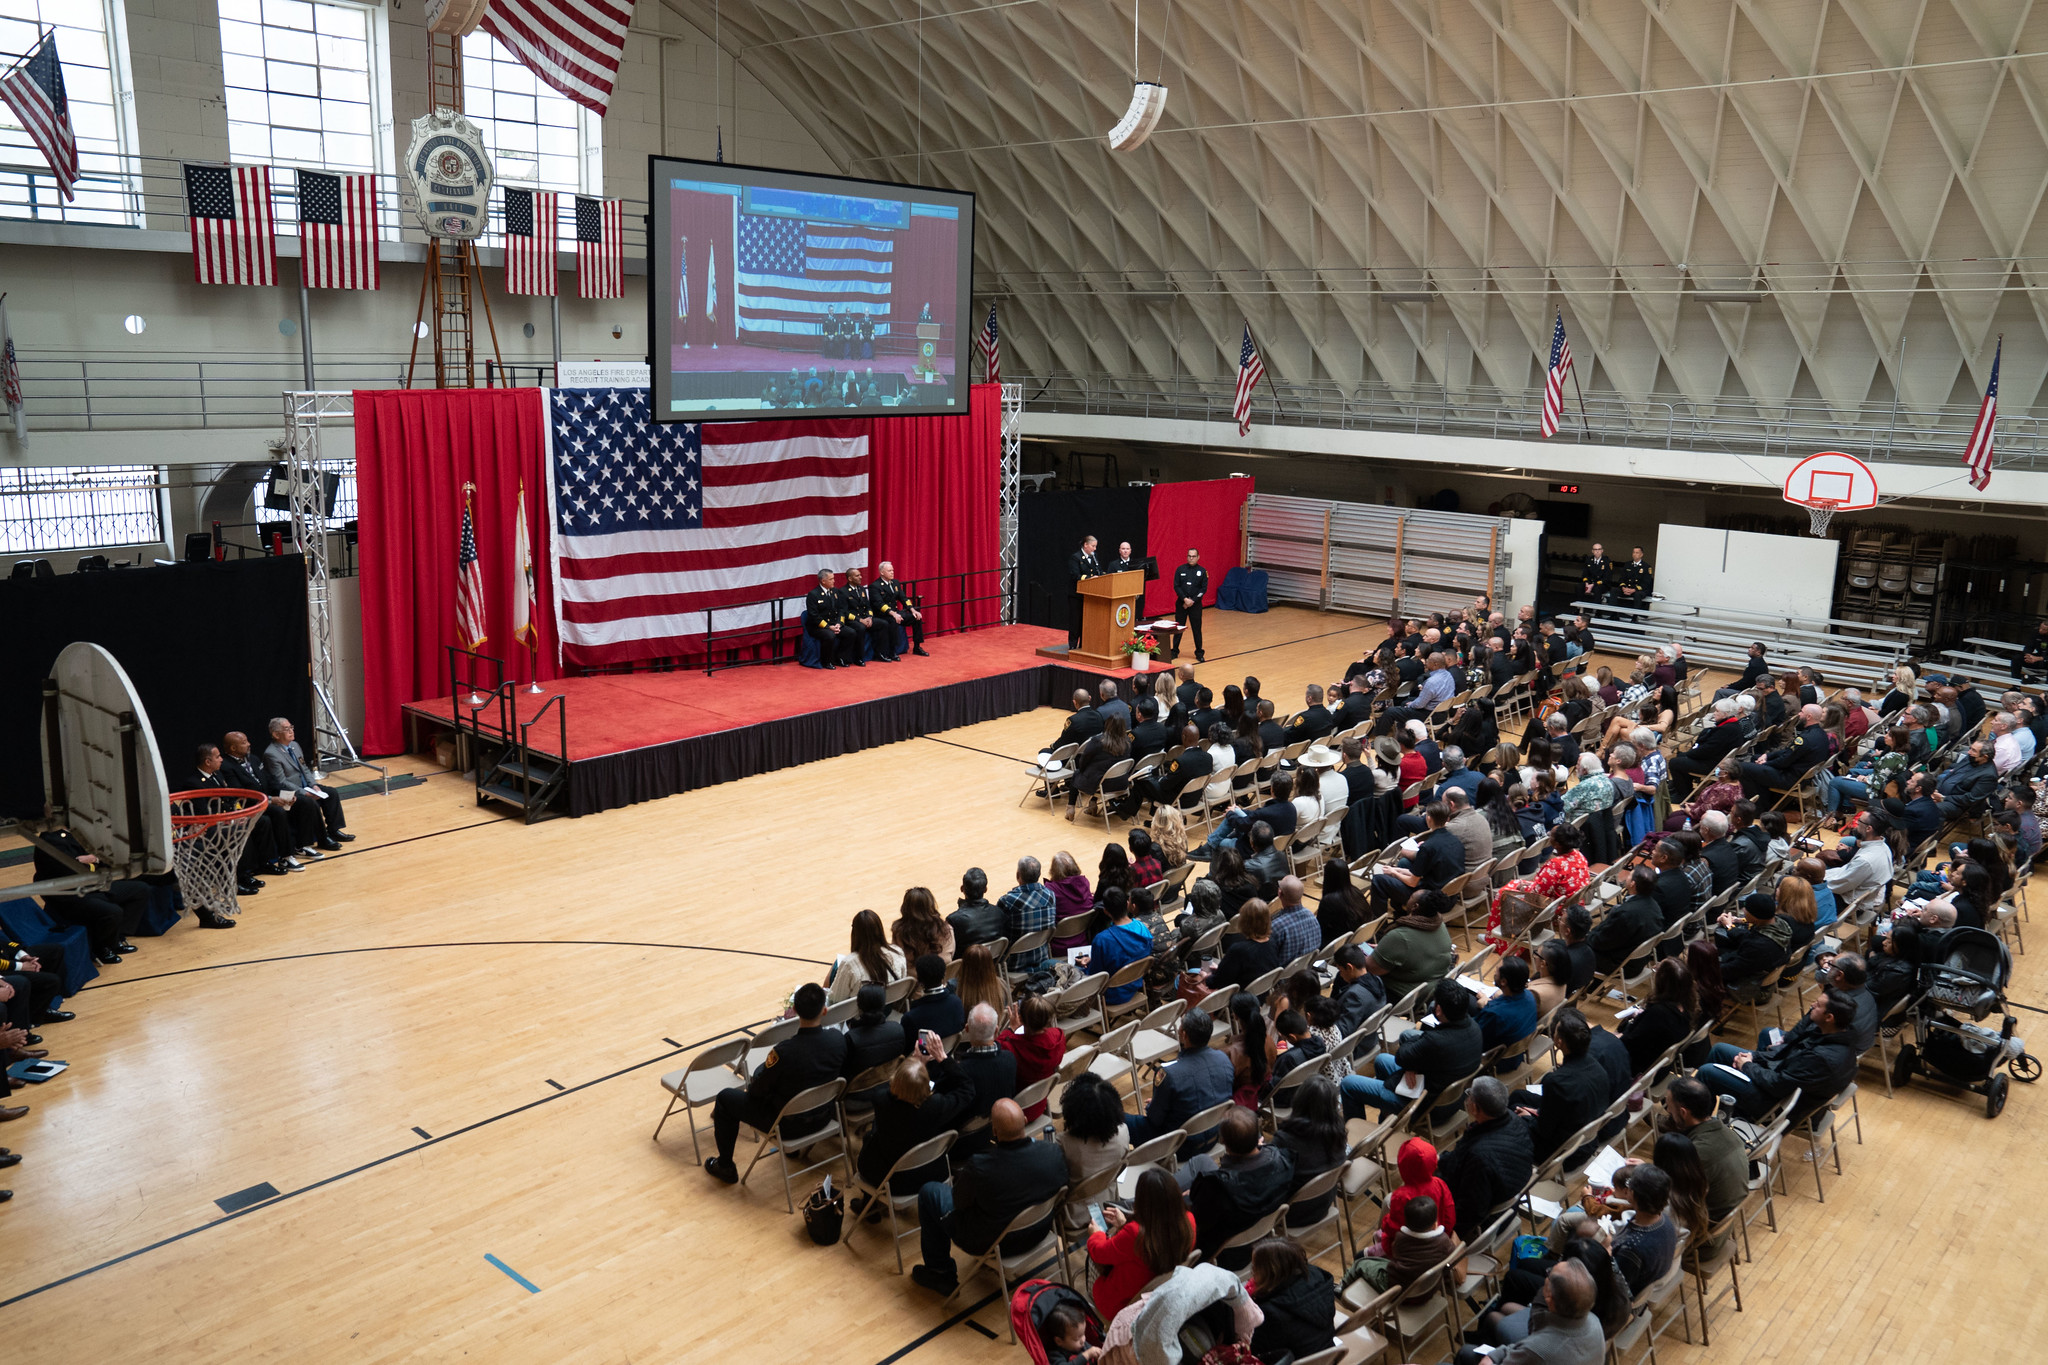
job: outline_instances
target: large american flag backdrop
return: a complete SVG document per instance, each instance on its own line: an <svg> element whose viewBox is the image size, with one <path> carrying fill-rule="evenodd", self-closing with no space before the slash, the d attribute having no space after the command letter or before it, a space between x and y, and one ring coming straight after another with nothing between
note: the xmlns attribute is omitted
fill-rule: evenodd
<svg viewBox="0 0 2048 1365"><path fill-rule="evenodd" d="M868 566L871 480L870 423L863 421L661 425L649 420L645 389L546 390L548 475L556 623L564 665L593 666L699 652L709 610L715 632L768 623L771 598L785 602L785 619L795 625L820 567Z"/></svg>

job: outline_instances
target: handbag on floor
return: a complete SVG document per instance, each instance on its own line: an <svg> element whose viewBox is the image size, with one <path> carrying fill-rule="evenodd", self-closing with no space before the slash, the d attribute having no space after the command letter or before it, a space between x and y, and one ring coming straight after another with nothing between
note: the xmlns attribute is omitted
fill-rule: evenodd
<svg viewBox="0 0 2048 1365"><path fill-rule="evenodd" d="M806 1199L801 1209L806 1229L814 1243L823 1246L835 1245L841 1238L845 1214L845 1202L843 1192L836 1190L829 1174L821 1186Z"/></svg>

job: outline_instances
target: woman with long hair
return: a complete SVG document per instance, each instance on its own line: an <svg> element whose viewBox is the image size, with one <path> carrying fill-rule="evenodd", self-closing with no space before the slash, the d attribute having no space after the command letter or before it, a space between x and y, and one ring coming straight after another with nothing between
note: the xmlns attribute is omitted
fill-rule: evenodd
<svg viewBox="0 0 2048 1365"><path fill-rule="evenodd" d="M1094 900L1099 905L1110 887L1122 888L1127 897L1138 888L1129 855L1122 844L1110 843L1105 846L1098 864L1098 871L1094 885Z"/></svg>
<svg viewBox="0 0 2048 1365"><path fill-rule="evenodd" d="M1776 889L1777 919L1788 922L1789 936L1785 945L1791 962L1796 963L1801 961L1808 946L1815 936L1818 911L1812 884L1799 875L1789 873L1780 879Z"/></svg>
<svg viewBox="0 0 2048 1365"><path fill-rule="evenodd" d="M1121 715L1113 713L1105 718L1103 731L1085 742L1075 760L1076 777L1068 786L1066 819L1070 822L1075 821L1077 804L1081 795L1089 796L1091 814L1096 808L1096 801L1102 793L1104 780L1109 770L1131 754L1132 742L1126 721Z"/></svg>
<svg viewBox="0 0 2048 1365"><path fill-rule="evenodd" d="M1536 998L1539 1019L1549 1014L1568 998L1572 967L1570 951L1562 936L1557 936L1544 941L1536 951L1534 965L1536 969L1527 988Z"/></svg>
<svg viewBox="0 0 2048 1365"><path fill-rule="evenodd" d="M1240 848L1226 847L1217 852L1210 865L1210 876L1217 884L1222 893L1222 909L1226 919L1236 916L1250 901L1259 898L1261 887L1259 880L1247 871Z"/></svg>
<svg viewBox="0 0 2048 1365"><path fill-rule="evenodd" d="M1096 1310L1106 1322L1124 1308L1152 1278L1171 1273L1187 1259L1194 1247L1194 1221L1175 1177L1159 1166L1146 1167L1139 1175L1131 1214L1126 1215L1120 1206L1106 1203L1102 1208L1107 1231L1094 1231L1088 1239L1087 1256L1100 1273L1091 1290Z"/></svg>
<svg viewBox="0 0 2048 1365"><path fill-rule="evenodd" d="M1697 1149L1689 1136L1674 1131L1661 1134L1654 1145L1651 1163L1670 1177L1669 1209L1694 1239L1704 1239L1711 1223L1708 1207L1708 1179ZM1617 1188L1623 1186L1617 1171Z"/></svg>
<svg viewBox="0 0 2048 1365"><path fill-rule="evenodd" d="M1473 792L1472 806L1486 818L1493 838L1493 855L1496 859L1511 858L1524 845L1520 824L1514 807L1501 781L1497 777L1489 776L1482 779Z"/></svg>
<svg viewBox="0 0 2048 1365"><path fill-rule="evenodd" d="M1987 892L1991 904L1996 904L2014 885L2014 874L2007 852L1996 840L1979 836L1971 838L1966 844L1963 859L1984 868L1988 879Z"/></svg>
<svg viewBox="0 0 2048 1365"><path fill-rule="evenodd" d="M1901 665L1893 670L1891 687L1880 701L1878 711L1880 718L1887 718L1919 700L1920 690L1916 673L1910 666Z"/></svg>
<svg viewBox="0 0 2048 1365"><path fill-rule="evenodd" d="M962 968L956 987L964 1010L971 1012L977 1004L988 1003L1000 1019L1010 1007L1010 993L1004 973L1000 972L987 944L972 944L961 954Z"/></svg>
<svg viewBox="0 0 2048 1365"><path fill-rule="evenodd" d="M1320 1075L1298 1086L1293 1092L1293 1102L1288 1117L1278 1123L1273 1144L1291 1153L1295 1164L1295 1182L1298 1187L1336 1167L1346 1158L1346 1125L1338 1084L1327 1076ZM1312 1226L1328 1212L1334 1193L1329 1197L1291 1204L1287 1225L1294 1227Z"/></svg>
<svg viewBox="0 0 2048 1365"><path fill-rule="evenodd" d="M1669 1048L1690 1034L1698 1023L1698 999L1690 970L1678 956L1659 960L1648 997L1638 1012L1621 1024L1618 1034L1628 1052L1632 1073L1643 1077Z"/></svg>
<svg viewBox="0 0 2048 1365"><path fill-rule="evenodd" d="M1234 1077L1234 1101L1241 1106L1256 1110L1270 1075L1277 1053L1257 996L1239 990L1229 998L1228 1009L1232 1019L1232 1034L1226 1052L1232 1062Z"/></svg>
<svg viewBox="0 0 2048 1365"><path fill-rule="evenodd" d="M1367 921L1369 908L1366 898L1354 882L1348 861L1342 858L1332 858L1322 869L1322 892L1316 914L1323 941L1326 945L1341 936L1353 933Z"/></svg>
<svg viewBox="0 0 2048 1365"><path fill-rule="evenodd" d="M1243 691L1239 686L1232 684L1224 686L1221 709L1225 723L1234 731L1238 728L1240 721L1246 710Z"/></svg>
<svg viewBox="0 0 2048 1365"><path fill-rule="evenodd" d="M1259 1360L1304 1359L1332 1348L1337 1287L1327 1271L1309 1261L1301 1246L1286 1236L1276 1235L1263 1238L1252 1247L1246 1292L1263 1315L1249 1342L1250 1354Z"/></svg>
<svg viewBox="0 0 2048 1365"><path fill-rule="evenodd" d="M1163 871L1168 871L1188 861L1188 849L1184 814L1176 804L1168 803L1156 807L1149 826L1149 834Z"/></svg>
<svg viewBox="0 0 2048 1365"><path fill-rule="evenodd" d="M927 887L911 887L904 894L897 919L891 926L890 939L904 951L907 961L914 963L922 955L935 954L950 961L954 955L954 932L946 920L939 914L934 895Z"/></svg>
<svg viewBox="0 0 2048 1365"><path fill-rule="evenodd" d="M852 918L850 951L836 957L825 981L829 1004L856 997L863 984L885 985L908 974L904 950L889 943L879 916L873 910L862 910Z"/></svg>

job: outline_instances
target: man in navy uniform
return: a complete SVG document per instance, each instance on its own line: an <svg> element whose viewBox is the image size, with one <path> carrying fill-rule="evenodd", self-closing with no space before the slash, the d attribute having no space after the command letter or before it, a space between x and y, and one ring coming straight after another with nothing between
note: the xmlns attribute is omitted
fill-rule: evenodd
<svg viewBox="0 0 2048 1365"><path fill-rule="evenodd" d="M897 662L895 634L875 605L870 589L864 585L862 572L857 566L847 569L847 586L840 591L848 612L863 638L873 643L876 657L882 661ZM877 624L885 627L877 632Z"/></svg>
<svg viewBox="0 0 2048 1365"><path fill-rule="evenodd" d="M1608 604L1613 590L1612 582L1616 567L1604 557L1604 545L1594 542L1591 553L1582 566L1582 600L1602 605Z"/></svg>
<svg viewBox="0 0 2048 1365"><path fill-rule="evenodd" d="M883 560L878 566L878 579L869 589L871 600L877 613L888 618L909 636L914 655L929 657L923 645L924 633L921 612L902 583L896 580L892 563Z"/></svg>
<svg viewBox="0 0 2048 1365"><path fill-rule="evenodd" d="M1103 569L1096 555L1097 537L1088 534L1083 540L1079 549L1068 557L1067 569L1071 584L1069 635L1069 650L1078 648L1082 623L1082 600L1077 586L1082 579L1101 575Z"/></svg>
<svg viewBox="0 0 2048 1365"><path fill-rule="evenodd" d="M1205 661L1202 620L1203 604L1208 588L1208 572L1200 563L1199 550L1191 546L1187 552L1187 562L1176 569L1173 580L1176 603L1175 619L1181 627L1192 631L1197 662Z"/></svg>
<svg viewBox="0 0 2048 1365"><path fill-rule="evenodd" d="M1644 607L1652 594L1654 583L1653 568L1645 561L1643 547L1632 547L1630 564L1622 565L1612 581L1618 590L1617 599L1620 605L1639 608Z"/></svg>
<svg viewBox="0 0 2048 1365"><path fill-rule="evenodd" d="M775 1122L787 1102L804 1091L843 1076L848 1046L845 1033L821 1027L826 1005L825 989L811 982L797 990L793 1003L801 1025L795 1034L776 1046L744 1087L730 1086L715 1097L712 1118L717 1155L704 1162L706 1171L721 1182L733 1185L740 1177L732 1157L742 1123L763 1131ZM821 1127L831 1116L830 1106L806 1115L790 1117L784 1124L785 1136L793 1139Z"/></svg>
<svg viewBox="0 0 2048 1365"><path fill-rule="evenodd" d="M818 642L821 666L827 669L859 662L859 642L845 622L842 599L833 585L834 573L828 569L820 569L817 584L807 594L803 620L804 630Z"/></svg>

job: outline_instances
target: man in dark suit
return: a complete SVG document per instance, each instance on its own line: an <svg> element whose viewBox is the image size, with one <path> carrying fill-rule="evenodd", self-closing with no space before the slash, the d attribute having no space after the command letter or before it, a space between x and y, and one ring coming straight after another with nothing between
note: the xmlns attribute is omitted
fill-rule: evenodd
<svg viewBox="0 0 2048 1365"><path fill-rule="evenodd" d="M1176 798L1192 778L1205 777L1213 771L1214 761L1207 749L1200 746L1198 732L1191 725L1183 728L1180 741L1185 747L1180 755L1169 763L1136 780L1112 806L1112 813L1118 818L1128 820L1147 802L1159 804Z"/></svg>
<svg viewBox="0 0 2048 1365"><path fill-rule="evenodd" d="M829 569L820 569L816 586L807 593L803 621L804 631L818 642L821 666L827 670L861 662L858 643L844 622L844 604L834 584L835 574Z"/></svg>
<svg viewBox="0 0 2048 1365"><path fill-rule="evenodd" d="M1120 542L1115 558L1105 563L1103 572L1108 573L1116 573L1140 569L1143 565L1143 559L1135 556L1131 542Z"/></svg>
<svg viewBox="0 0 2048 1365"><path fill-rule="evenodd" d="M1591 1030L1583 1014L1569 1005L1557 1011L1552 1028L1552 1038L1564 1060L1543 1076L1540 1096L1517 1090L1511 1098L1517 1112L1528 1125L1533 1159L1540 1164L1557 1154L1563 1143L1607 1109L1611 1087L1609 1076L1599 1061L1591 1055Z"/></svg>
<svg viewBox="0 0 2048 1365"><path fill-rule="evenodd" d="M1319 685L1309 684L1305 692L1305 706L1301 716L1286 729L1285 736L1288 744L1304 741L1314 741L1333 732L1336 724L1329 711L1323 704L1323 690Z"/></svg>
<svg viewBox="0 0 2048 1365"><path fill-rule="evenodd" d="M221 775L227 786L262 792L269 800L264 814L249 842L257 844L259 836L267 840L271 852L268 860L259 862L259 869L269 875L284 875L303 866L294 855L294 850L311 848L322 832L321 820L312 803L284 803L283 792L267 765L252 758L250 741L243 732L230 731L223 735Z"/></svg>
<svg viewBox="0 0 2048 1365"><path fill-rule="evenodd" d="M1971 744L1965 754L1958 756L1950 768L1936 779L1932 796L1941 807L1941 815L1946 820L1981 815L1998 783L1991 742L1980 739Z"/></svg>
<svg viewBox="0 0 2048 1365"><path fill-rule="evenodd" d="M1511 1112L1509 1092L1497 1078L1484 1076L1475 1078L1466 1090L1465 1103L1469 1123L1458 1143L1440 1157L1437 1174L1451 1190L1456 1211L1456 1233L1470 1242L1480 1233L1490 1211L1522 1191L1534 1169L1528 1126Z"/></svg>
<svg viewBox="0 0 2048 1365"><path fill-rule="evenodd" d="M871 599L876 610L892 622L897 633L892 643L892 653L899 648L906 632L914 655L928 657L924 644L924 628L919 603L912 598L907 588L895 578L893 565L886 560L877 565L878 578L869 590Z"/></svg>
<svg viewBox="0 0 2048 1365"><path fill-rule="evenodd" d="M843 1076L847 1045L845 1033L820 1027L827 1006L824 987L809 982L797 990L793 1003L801 1025L793 1036L776 1046L744 1087L734 1086L720 1092L713 1104L713 1125L717 1154L704 1163L706 1171L725 1184L736 1184L740 1176L732 1157L742 1123L762 1131L774 1124L784 1105L801 1092ZM784 1125L784 1136L794 1137L822 1126L832 1115L830 1107L790 1118Z"/></svg>
<svg viewBox="0 0 2048 1365"><path fill-rule="evenodd" d="M1067 572L1070 582L1069 650L1078 648L1082 623L1082 600L1078 586L1081 580L1100 575L1104 570L1096 554L1097 538L1089 534L1082 541L1079 549L1068 557Z"/></svg>
<svg viewBox="0 0 2048 1365"><path fill-rule="evenodd" d="M255 875L258 870L268 870L275 857L271 831L260 817L250 827L237 862L237 896L256 895L264 885ZM196 749L196 770L182 780L181 790L229 789L232 784L221 775L223 760L220 747L203 741ZM200 915L203 927L233 927L233 921L202 908Z"/></svg>
<svg viewBox="0 0 2048 1365"><path fill-rule="evenodd" d="M316 841L316 847L327 852L337 851L340 843L351 842L356 836L345 832L341 797L330 788L320 783L317 769L307 761L295 738L294 727L288 719L280 717L269 721L268 730L271 740L264 753L265 762L281 790L297 792L297 801L313 800L322 824L323 837Z"/></svg>
<svg viewBox="0 0 2048 1365"><path fill-rule="evenodd" d="M1595 972L1602 974L1611 972L1664 929L1663 912L1653 893L1658 874L1649 867L1639 866L1630 873L1631 894L1610 910L1590 932L1588 942L1593 950Z"/></svg>
<svg viewBox="0 0 2048 1365"><path fill-rule="evenodd" d="M1596 542L1581 569L1582 589L1582 600L1602 605L1606 604L1612 591L1610 581L1615 572L1615 566L1604 556L1604 547Z"/></svg>
<svg viewBox="0 0 2048 1365"><path fill-rule="evenodd" d="M1201 736L1210 735L1212 727L1219 723L1226 723L1223 711L1215 705L1213 690L1201 686L1197 691L1194 705L1188 717L1188 724L1192 725Z"/></svg>
<svg viewBox="0 0 2048 1365"><path fill-rule="evenodd" d="M1617 591L1616 601L1621 605L1637 608L1645 607L1654 591L1654 575L1652 567L1645 561L1643 547L1637 545L1631 549L1631 562L1621 566L1613 580Z"/></svg>
<svg viewBox="0 0 2048 1365"><path fill-rule="evenodd" d="M1259 730L1261 746L1264 752L1271 753L1285 747L1287 742L1284 729L1276 717L1275 706L1271 700L1262 698L1258 705Z"/></svg>
<svg viewBox="0 0 2048 1365"><path fill-rule="evenodd" d="M976 1256L989 1250L1015 1215L1056 1195L1069 1182L1064 1154L1056 1143L1030 1141L1022 1108L1009 1098L995 1104L989 1119L994 1145L955 1168L952 1185L932 1181L921 1188L919 1202L922 1264L912 1269L912 1279L923 1287L948 1296L959 1286L954 1245ZM1017 1232L1004 1242L1003 1254L1021 1254L1043 1241L1052 1225L1052 1216Z"/></svg>
<svg viewBox="0 0 2048 1365"><path fill-rule="evenodd" d="M1333 715L1333 730L1339 732L1350 729L1370 719L1372 708L1370 691L1364 681L1363 674L1347 680L1345 696Z"/></svg>
<svg viewBox="0 0 2048 1365"><path fill-rule="evenodd" d="M999 1021L992 1006L981 1001L968 1014L961 1048L955 1055L962 1070L975 1085L975 1099L962 1120L969 1121L988 1116L997 1101L1014 1097L1017 1088L1015 1054L999 1046L996 1037ZM952 1151L955 1161L984 1149L989 1143L989 1130L983 1129L976 1133L964 1133Z"/></svg>
<svg viewBox="0 0 2048 1365"><path fill-rule="evenodd" d="M974 1083L941 1046L932 1050L931 1060L915 1055L904 1060L892 1077L886 1097L875 1108L875 1123L861 1147L857 1163L858 1175L870 1186L878 1187L896 1161L915 1146L963 1124L975 1101ZM946 1162L943 1157L929 1165L899 1173L893 1194L904 1195L946 1175ZM857 1216L864 1208L858 1201L848 1211Z"/></svg>
<svg viewBox="0 0 2048 1365"><path fill-rule="evenodd" d="M1738 778L1748 799L1759 800L1766 792L1790 790L1812 768L1829 757L1832 741L1822 725L1822 709L1817 705L1805 705L1800 710L1800 734L1794 744L1769 753L1762 763L1743 762L1738 769Z"/></svg>
<svg viewBox="0 0 2048 1365"><path fill-rule="evenodd" d="M96 962L102 965L120 965L122 954L139 950L125 938L127 925L137 921L148 901L149 887L141 881L120 878L102 890L42 895L45 912L58 923L85 929ZM90 868L98 864L98 856L90 853L67 828L46 831L40 839ZM77 870L38 846L33 853L33 871L36 882L78 875Z"/></svg>
<svg viewBox="0 0 2048 1365"><path fill-rule="evenodd" d="M1085 689L1076 689L1070 698L1073 711L1056 740L1041 752L1049 753L1068 744L1083 744L1103 732L1104 722L1102 715L1092 704L1090 696Z"/></svg>
<svg viewBox="0 0 2048 1365"><path fill-rule="evenodd" d="M1147 694L1141 697L1136 704L1137 722L1132 731L1132 747L1130 756L1134 759L1141 759L1152 754L1164 752L1172 744L1171 732L1160 717L1158 700Z"/></svg>

